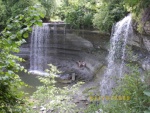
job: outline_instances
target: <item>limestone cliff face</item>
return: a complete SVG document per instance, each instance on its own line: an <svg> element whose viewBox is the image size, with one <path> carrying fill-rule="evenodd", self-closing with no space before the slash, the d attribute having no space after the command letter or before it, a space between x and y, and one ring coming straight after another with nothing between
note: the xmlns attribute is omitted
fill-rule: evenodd
<svg viewBox="0 0 150 113"><path fill-rule="evenodd" d="M62 27L58 27L56 32L55 30L54 32L53 26L49 26L51 27L49 41L47 42L48 44L47 53L47 63L56 65L61 72L62 70L62 76L67 75L67 76L71 75L75 73L77 79L84 79L89 80L93 78L95 74L99 76L103 75L104 70L107 65L107 61L106 61L109 49L109 47L110 35L104 34L98 33L100 32L85 30L77 30L65 29ZM126 60L127 62L131 61L136 63L140 66L142 70L146 70L146 71L150 70L150 35L142 35L135 33L134 34L128 41L128 46L131 47L132 53L128 53L126 56ZM22 57L28 62L24 63L27 69L29 69L30 65L30 46L31 37L27 40L27 44L22 45L21 50L19 54ZM86 63L86 66L79 66L78 60L79 61Z"/></svg>
<svg viewBox="0 0 150 113"><path fill-rule="evenodd" d="M145 34L150 36L150 21L146 21L146 22L143 27L144 33Z"/></svg>
<svg viewBox="0 0 150 113"><path fill-rule="evenodd" d="M138 63L142 68L143 70L150 71L150 7L148 8L146 8L142 15L141 21L140 24L142 24L143 27L142 28L143 32L141 33L140 34L137 30L137 26L135 25L133 25L134 27L133 26L134 30L134 36L133 36L131 41L130 42L130 46L132 46L134 54L132 58L134 61L138 62ZM136 57L135 55L136 53Z"/></svg>
<svg viewBox="0 0 150 113"><path fill-rule="evenodd" d="M51 27L49 40L48 41L48 46L44 49L48 49L47 56L47 63L49 64L53 64L58 67L59 70L62 71L62 76L67 75L67 76L71 75L75 73L77 79L84 79L89 80L93 78L97 71L101 69L102 67L106 65L106 57L108 53L108 49L110 36L106 34L101 34L97 32L93 31L81 30L75 30L65 29L61 26L57 26L57 30L54 30L52 25ZM26 59L26 68L29 69L30 65L29 59L30 61L30 45L31 37L27 40L27 44L22 45L20 54L19 55ZM87 66L80 66L78 62L79 62L87 64L85 65Z"/></svg>

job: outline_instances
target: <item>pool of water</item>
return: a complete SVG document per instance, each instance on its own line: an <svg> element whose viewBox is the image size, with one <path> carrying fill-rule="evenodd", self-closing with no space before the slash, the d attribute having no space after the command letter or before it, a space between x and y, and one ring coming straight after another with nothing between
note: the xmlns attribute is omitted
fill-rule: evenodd
<svg viewBox="0 0 150 113"><path fill-rule="evenodd" d="M38 76L26 73L22 72L20 72L18 73L22 81L28 85L28 87L23 86L21 89L22 90L26 93L29 93L26 95L32 95L34 91L35 92L36 91L36 87L42 85L42 83L40 83L40 82L37 77L38 77Z"/></svg>
<svg viewBox="0 0 150 113"><path fill-rule="evenodd" d="M23 91L28 94L27 95L27 96L31 96L37 89L37 87L42 85L42 83L40 82L38 78L38 73L37 75L33 74L23 73L25 72L20 72L18 73L22 81L28 85L28 87L23 86L21 89ZM61 82L56 82L55 86L61 88L65 87L69 85L73 85L74 83L69 84L59 83Z"/></svg>

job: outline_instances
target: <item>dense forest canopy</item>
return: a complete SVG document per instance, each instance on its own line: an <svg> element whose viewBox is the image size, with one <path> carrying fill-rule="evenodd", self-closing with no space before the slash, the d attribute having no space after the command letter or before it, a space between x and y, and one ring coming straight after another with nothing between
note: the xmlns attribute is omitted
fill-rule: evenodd
<svg viewBox="0 0 150 113"><path fill-rule="evenodd" d="M20 0L22 1L16 0L0 0L0 10L1 8L0 17L1 21L0 22L0 28L2 29L4 28L6 24L6 20L13 16L13 17L17 15L22 13L23 9L29 6L37 5L41 5L40 9L36 9L46 15L43 19L44 22L48 22L51 20L62 20L68 23L70 23L73 28L84 28L88 29L92 28L96 28L104 32L110 32L111 28L113 24L121 19L125 16L130 12L134 14L135 20L137 20L139 24L140 27L141 25L142 17L143 11L147 8L149 8L149 4L150 4L149 0L98 0ZM149 17L148 16L145 20L149 19Z"/></svg>

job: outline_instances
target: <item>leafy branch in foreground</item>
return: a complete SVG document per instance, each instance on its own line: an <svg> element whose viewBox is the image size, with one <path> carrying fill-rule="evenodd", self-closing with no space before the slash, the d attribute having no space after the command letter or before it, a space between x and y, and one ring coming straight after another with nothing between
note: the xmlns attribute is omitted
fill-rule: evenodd
<svg viewBox="0 0 150 113"><path fill-rule="evenodd" d="M51 70L45 70L50 74L47 76L40 76L39 79L43 84L43 85L38 87L37 91L35 92L33 96L33 100L35 100L34 106L35 105L38 109L40 106L44 106L46 109L46 111L50 111L56 113L76 113L76 105L73 101L73 96L77 91L79 87L82 83L81 82L69 87L69 86L61 88L54 85L56 84L55 78L56 76L59 72L56 67L50 64L49 63L50 69ZM38 111L31 111L34 113L38 113Z"/></svg>
<svg viewBox="0 0 150 113"><path fill-rule="evenodd" d="M21 58L18 58L20 57L14 55L14 53L18 53L20 45L25 42L25 39L23 38L28 38L29 35L28 35L31 31L31 27L35 24L42 25L42 21L39 19L44 16L38 12L37 13L36 7L32 6L27 8L26 8L23 15L21 14L13 18L11 18L7 21L7 25L5 29L0 33L0 113L22 113L27 112L27 108L24 106L26 106L25 99L23 99L24 93L18 90L23 84L23 83L20 78L17 74L20 71L27 71L23 69L25 68L18 63L21 61L25 61Z"/></svg>

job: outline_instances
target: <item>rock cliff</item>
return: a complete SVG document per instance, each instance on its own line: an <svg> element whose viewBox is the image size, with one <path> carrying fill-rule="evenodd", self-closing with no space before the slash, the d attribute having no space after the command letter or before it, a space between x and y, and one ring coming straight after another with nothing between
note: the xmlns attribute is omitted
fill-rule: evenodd
<svg viewBox="0 0 150 113"><path fill-rule="evenodd" d="M61 77L65 75L70 76L75 73L76 79L78 79L91 80L94 76L99 74L99 76L103 74L106 64L107 66L106 58L108 54L110 35L106 34L103 34L95 31L81 30L77 30L65 29L64 26L57 26L57 31L54 31L53 26L54 25L50 25L51 30L50 31L50 35L48 44L49 44L48 48L44 49L48 49L47 58L47 63L56 65L60 71L62 71ZM141 69L146 71L150 70L150 36L148 35L142 35L135 33L134 34L130 39L129 38L128 45L133 53L128 53L126 56L126 60L127 62L131 61L137 63L141 68ZM26 60L25 66L28 70L30 66L30 46L31 36L27 41L27 43L23 45L20 49L21 50L19 54L22 57ZM79 62L87 64L85 66L81 66ZM69 80L72 77L68 77Z"/></svg>

